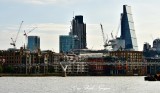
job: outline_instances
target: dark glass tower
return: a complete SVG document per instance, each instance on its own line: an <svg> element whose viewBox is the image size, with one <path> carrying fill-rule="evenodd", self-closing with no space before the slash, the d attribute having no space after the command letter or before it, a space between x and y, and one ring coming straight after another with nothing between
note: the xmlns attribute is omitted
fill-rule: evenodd
<svg viewBox="0 0 160 93"><path fill-rule="evenodd" d="M134 24L131 11L131 7L126 5L123 5L123 13L121 15L121 39L124 39L125 41L125 49L128 50L133 50L137 51L138 49L137 40L134 27Z"/></svg>
<svg viewBox="0 0 160 93"><path fill-rule="evenodd" d="M77 38L73 36L67 35L60 35L59 37L60 47L59 45L60 53L68 53L72 51L74 48L75 50L75 48L77 45Z"/></svg>
<svg viewBox="0 0 160 93"><path fill-rule="evenodd" d="M27 49L28 49L32 52L38 51L39 48L40 50L40 37L38 36L28 36L28 40Z"/></svg>
<svg viewBox="0 0 160 93"><path fill-rule="evenodd" d="M83 20L83 16L81 15L77 15L79 16L75 16L75 19L74 17L71 24L72 26L70 34L71 35L78 38L77 41L78 39L78 43L75 45L78 45L74 48L77 49L86 49L86 44L87 46L86 41L86 24L84 24Z"/></svg>

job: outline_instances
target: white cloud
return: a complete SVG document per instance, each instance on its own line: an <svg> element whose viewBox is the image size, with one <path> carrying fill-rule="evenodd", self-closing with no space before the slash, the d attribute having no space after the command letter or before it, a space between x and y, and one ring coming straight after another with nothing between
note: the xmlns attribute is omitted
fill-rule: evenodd
<svg viewBox="0 0 160 93"><path fill-rule="evenodd" d="M24 0L22 1L26 3L39 4L54 4L67 1L69 0Z"/></svg>
<svg viewBox="0 0 160 93"><path fill-rule="evenodd" d="M86 1L88 0L14 0L14 1L23 3L27 3L39 5L43 5L54 4L60 4L58 5L65 4L72 4L77 2L81 2Z"/></svg>
<svg viewBox="0 0 160 93"><path fill-rule="evenodd" d="M59 35L66 35L68 34L70 29L70 25L66 24L62 24L46 23L35 23L37 24L32 24L28 25L28 24L22 26L22 29L19 35L17 42L17 48L21 47L25 42L25 37L23 35L23 30L27 30L25 31L27 32L33 28L31 27L39 27L32 32L28 34L30 35L35 35L40 36L41 42L41 49L43 50L48 49L56 51L54 52L59 52ZM99 24L87 24L87 44L88 48L98 49L102 49L103 47L102 35L101 32ZM0 41L1 39L0 45L4 45L2 46L0 46L0 49L6 49L13 46L10 45L11 41L11 37L15 38L18 29L18 25L11 25L13 26L7 26L2 28L4 29L0 29L0 30L2 34L0 34Z"/></svg>
<svg viewBox="0 0 160 93"><path fill-rule="evenodd" d="M41 40L41 48L44 49L52 49L56 50L57 53L58 51L58 46L56 45L59 45L58 41L59 35L63 34L67 34L69 31L69 26L65 24L61 24L47 23L42 23L40 24L36 23L38 24L24 25L23 25L20 33L19 34L17 41L17 48L21 47L25 42L25 37L23 36L24 32L22 31L26 30L26 32L27 32L33 28L31 27L39 27L32 32L28 34L30 35L35 35L40 36ZM0 45L4 45L2 46L0 46L0 49L6 49L13 46L10 45L11 41L10 37L11 39L11 37L15 39L16 33L17 35L18 27L20 26L16 25L12 25L8 26L0 26L4 28L0 28L0 33L1 31L0 37L0 41L1 39Z"/></svg>
<svg viewBox="0 0 160 93"><path fill-rule="evenodd" d="M34 24L24 24L18 38L17 43L17 48L21 47L25 42L25 39L23 35L23 30L26 30L27 32L33 28L31 27L39 27L32 32L28 35L35 35L40 36L41 42L41 49L44 50L48 49L53 50L56 52L59 52L59 35L66 35L68 34L70 29L70 25L66 24L62 24L48 23L38 23ZM102 35L101 31L100 26L99 24L87 24L87 46L88 48L97 49L103 49L103 42ZM11 41L11 37L15 38L16 35L18 30L19 25L8 25L6 26L0 26L0 33L1 31L0 38L1 42L0 43L0 49L6 49L13 46L10 45ZM157 27L159 26L155 26L158 28L153 29L149 29L150 28L144 29L146 28L140 29L140 26L136 25L136 33L138 41L139 48L141 51L143 47L143 43L147 41L148 42L151 44L152 44L152 37L151 39L152 32L149 32L148 29L150 30L152 30L156 33L158 38L158 31L154 31L159 28ZM107 26L105 23L104 28L107 28ZM110 33L104 32L108 34ZM154 37L154 38L155 39L157 37ZM147 32L147 33L144 32L148 31ZM154 34L152 35L156 36ZM143 37L144 36L146 37Z"/></svg>
<svg viewBox="0 0 160 93"><path fill-rule="evenodd" d="M44 31L58 31L56 32L63 31L64 32L69 29L69 25L65 24L61 24L47 23L42 24L44 23L40 24L32 24L36 26L37 26L39 30Z"/></svg>

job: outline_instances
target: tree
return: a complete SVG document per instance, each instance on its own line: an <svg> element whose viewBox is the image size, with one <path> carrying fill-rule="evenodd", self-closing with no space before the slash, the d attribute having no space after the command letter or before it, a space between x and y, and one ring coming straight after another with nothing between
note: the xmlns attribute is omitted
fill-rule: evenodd
<svg viewBox="0 0 160 93"><path fill-rule="evenodd" d="M14 71L14 70L13 66L9 66L11 65L7 66L4 68L4 72L9 73L13 73Z"/></svg>

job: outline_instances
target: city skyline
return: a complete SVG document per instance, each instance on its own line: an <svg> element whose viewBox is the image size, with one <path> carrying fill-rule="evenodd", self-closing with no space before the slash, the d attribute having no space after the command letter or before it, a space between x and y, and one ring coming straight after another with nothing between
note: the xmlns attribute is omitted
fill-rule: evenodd
<svg viewBox="0 0 160 93"><path fill-rule="evenodd" d="M84 17L84 22L86 23L87 43L87 47L90 49L103 49L103 41L100 27L100 23L104 24L103 25L105 34L108 34L109 38L111 38L110 34L113 29L113 34L117 33L117 29L120 21L120 14L122 11L122 6L126 4L132 7L133 19L135 23L135 27L139 49L142 50L144 42L149 42L152 46L152 41L158 37L159 37L159 28L158 24L160 20L158 19L160 14L159 5L160 1L156 0L154 1L146 0L145 2L136 0L132 1L122 0L123 1L111 0L113 1L107 0L94 1L88 0L80 0L82 1L74 0L53 0L55 1L49 0L23 0L23 2L20 0L0 0L0 13L1 11L0 20L1 18L0 25L0 50L5 49L12 48L11 44L11 37L15 38L19 25L22 20L24 21L17 43L17 48L21 47L25 43L25 39L23 31L24 30L28 31L34 27L38 27L32 32L28 35L33 35L40 36L41 40L41 49L43 50L48 49L53 50L58 53L59 49L59 35L63 34L67 35L70 30L71 22L73 15L83 15ZM120 35L120 29L118 33ZM73 13L74 10L74 14Z"/></svg>

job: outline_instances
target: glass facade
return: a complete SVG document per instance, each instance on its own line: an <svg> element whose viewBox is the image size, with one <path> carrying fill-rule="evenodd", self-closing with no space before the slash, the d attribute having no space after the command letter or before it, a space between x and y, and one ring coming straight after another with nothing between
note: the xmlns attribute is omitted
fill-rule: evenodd
<svg viewBox="0 0 160 93"><path fill-rule="evenodd" d="M70 35L60 35L59 38L60 45L59 46L59 52L62 53L68 53L72 51L73 50L81 49L85 49L87 48L86 45L87 45L86 42L86 23L85 25L83 21L83 17L82 15L78 15L74 17L73 18L73 19L71 23L71 28L69 34Z"/></svg>
<svg viewBox="0 0 160 93"><path fill-rule="evenodd" d="M137 40L134 27L134 24L131 11L131 7L126 5L123 5L123 13L121 15L121 38L125 40L125 49L131 50L129 49L137 51L138 49Z"/></svg>
<svg viewBox="0 0 160 93"><path fill-rule="evenodd" d="M76 37L68 35L61 35L59 38L60 42L60 46L59 50L60 48L60 53L66 53L70 52L78 46L77 40Z"/></svg>
<svg viewBox="0 0 160 93"><path fill-rule="evenodd" d="M28 36L28 40L27 49L28 49L32 52L37 51L39 48L40 50L40 37L36 36Z"/></svg>
<svg viewBox="0 0 160 93"><path fill-rule="evenodd" d="M77 17L76 15L74 19L73 17L72 24L71 23L72 27L71 30L70 35L75 36L77 36L78 40L79 45L78 43L79 46L76 47L76 49L86 49L87 48L86 45L87 47L86 38L86 24L84 24L83 20L83 16L81 15L77 15Z"/></svg>

